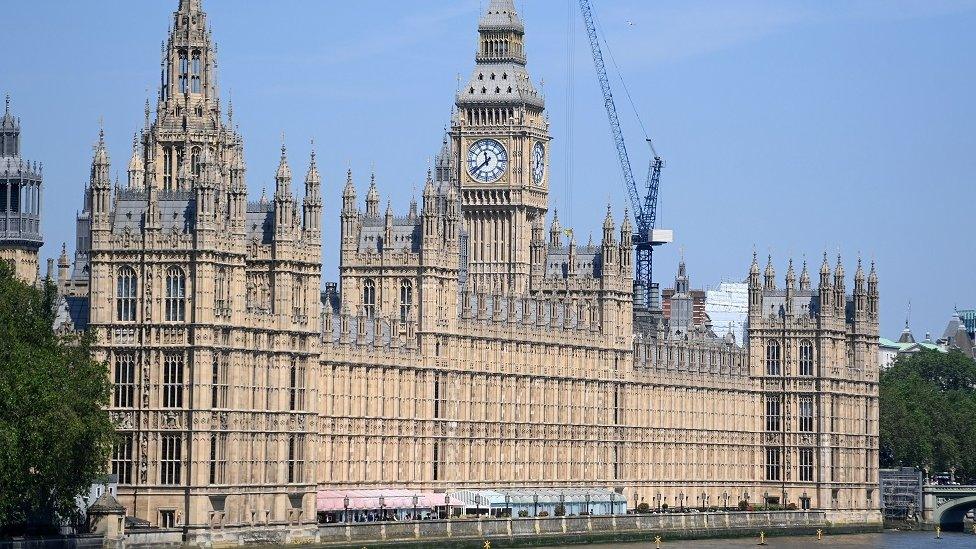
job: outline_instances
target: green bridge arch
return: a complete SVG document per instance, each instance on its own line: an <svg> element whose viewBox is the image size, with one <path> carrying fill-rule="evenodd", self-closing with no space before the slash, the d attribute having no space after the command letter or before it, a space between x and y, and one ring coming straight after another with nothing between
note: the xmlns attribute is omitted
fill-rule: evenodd
<svg viewBox="0 0 976 549"><path fill-rule="evenodd" d="M932 517L932 524L940 526L945 530L961 530L963 525L963 519L966 513L971 509L976 508L976 494L947 501L933 510Z"/></svg>

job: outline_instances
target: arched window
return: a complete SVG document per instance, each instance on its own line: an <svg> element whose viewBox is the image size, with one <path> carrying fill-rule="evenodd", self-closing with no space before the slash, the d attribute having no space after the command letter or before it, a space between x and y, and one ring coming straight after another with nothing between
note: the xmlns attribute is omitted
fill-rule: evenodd
<svg viewBox="0 0 976 549"><path fill-rule="evenodd" d="M173 186L173 151L171 147L164 147L163 152L163 186L164 190L172 190Z"/></svg>
<svg viewBox="0 0 976 549"><path fill-rule="evenodd" d="M222 315L227 307L228 301L228 294L229 286L227 278L227 273L225 267L218 267L216 275L216 280L214 296L215 302L214 301L215 314Z"/></svg>
<svg viewBox="0 0 976 549"><path fill-rule="evenodd" d="M119 269L117 279L116 297L117 321L126 322L132 322L136 320L136 308L137 280L135 270L128 266L124 266Z"/></svg>
<svg viewBox="0 0 976 549"><path fill-rule="evenodd" d="M364 315L368 318L372 318L375 316L376 300L376 289L375 282L371 279L366 279L363 285L363 305Z"/></svg>
<svg viewBox="0 0 976 549"><path fill-rule="evenodd" d="M201 93L201 65L200 52L195 50L192 54L191 73L191 93Z"/></svg>
<svg viewBox="0 0 976 549"><path fill-rule="evenodd" d="M186 94L188 85L188 60L185 52L181 52L179 55L179 91Z"/></svg>
<svg viewBox="0 0 976 549"><path fill-rule="evenodd" d="M178 267L175 266L168 268L166 280L165 320L171 322L181 322L185 320L185 311L186 279L183 270Z"/></svg>
<svg viewBox="0 0 976 549"><path fill-rule="evenodd" d="M778 341L771 340L766 343L766 375L780 375L781 369L781 347Z"/></svg>
<svg viewBox="0 0 976 549"><path fill-rule="evenodd" d="M400 294L400 318L402 322L406 322L411 317L412 309L412 298L413 290L411 281L405 279L401 281Z"/></svg>
<svg viewBox="0 0 976 549"><path fill-rule="evenodd" d="M799 353L799 375L810 376L814 375L813 345L809 340L804 340L800 342Z"/></svg>

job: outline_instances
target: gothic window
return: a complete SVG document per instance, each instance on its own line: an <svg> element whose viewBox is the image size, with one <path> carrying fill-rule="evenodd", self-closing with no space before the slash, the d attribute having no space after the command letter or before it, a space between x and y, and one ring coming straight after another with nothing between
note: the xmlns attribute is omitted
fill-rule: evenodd
<svg viewBox="0 0 976 549"><path fill-rule="evenodd" d="M814 418L813 400L812 396L802 396L799 400L799 432L813 432Z"/></svg>
<svg viewBox="0 0 976 549"><path fill-rule="evenodd" d="M120 353L115 355L114 366L114 383L113 406L118 407L132 407L134 403L135 375L135 361L132 353Z"/></svg>
<svg viewBox="0 0 976 549"><path fill-rule="evenodd" d="M228 285L226 268L222 267L218 267L216 275L215 293L214 294L215 301L214 305L215 309L215 314L222 315L227 307Z"/></svg>
<svg viewBox="0 0 976 549"><path fill-rule="evenodd" d="M306 312L306 286L305 281L301 276L296 275L293 281L292 293L293 317L305 316Z"/></svg>
<svg viewBox="0 0 976 549"><path fill-rule="evenodd" d="M780 375L781 369L781 347L778 341L771 340L766 343L766 375Z"/></svg>
<svg viewBox="0 0 976 549"><path fill-rule="evenodd" d="M133 434L120 434L113 448L111 464L111 473L117 476L119 484L131 484L133 441Z"/></svg>
<svg viewBox="0 0 976 549"><path fill-rule="evenodd" d="M799 451L799 480L802 481L812 482L814 479L814 452L812 448L801 448Z"/></svg>
<svg viewBox="0 0 976 549"><path fill-rule="evenodd" d="M782 401L780 395L768 395L765 397L766 403L765 426L767 432L776 432L780 431L781 423L781 413Z"/></svg>
<svg viewBox="0 0 976 549"><path fill-rule="evenodd" d="M185 52L181 52L179 55L179 80L178 84L180 93L187 93L188 80L188 60Z"/></svg>
<svg viewBox="0 0 976 549"><path fill-rule="evenodd" d="M212 385L211 392L212 408L227 408L227 394L228 390L227 377L227 356L219 353L214 353L212 365Z"/></svg>
<svg viewBox="0 0 976 549"><path fill-rule="evenodd" d="M406 322L411 316L413 290L411 281L405 279L401 281L400 294L400 318L402 322Z"/></svg>
<svg viewBox="0 0 976 549"><path fill-rule="evenodd" d="M174 163L173 154L173 149L170 147L164 147L163 152L163 190L173 190L173 167Z"/></svg>
<svg viewBox="0 0 976 549"><path fill-rule="evenodd" d="M201 93L201 65L200 52L195 50L192 54L191 73L191 93Z"/></svg>
<svg viewBox="0 0 976 549"><path fill-rule="evenodd" d="M226 447L227 435L222 433L212 433L210 441L210 457L209 480L209 484L226 484Z"/></svg>
<svg viewBox="0 0 976 549"><path fill-rule="evenodd" d="M289 373L289 411L301 410L304 408L305 384L305 368L300 364L296 358L292 358Z"/></svg>
<svg viewBox="0 0 976 549"><path fill-rule="evenodd" d="M766 480L775 481L780 480L781 472L781 449L777 447L766 447Z"/></svg>
<svg viewBox="0 0 976 549"><path fill-rule="evenodd" d="M304 435L289 434L288 459L288 483L299 483L303 482L304 456Z"/></svg>
<svg viewBox="0 0 976 549"><path fill-rule="evenodd" d="M178 434L165 434L161 436L160 455L160 483L166 485L174 485L180 483L181 476L182 454L182 436Z"/></svg>
<svg viewBox="0 0 976 549"><path fill-rule="evenodd" d="M116 299L117 321L124 322L132 322L136 320L136 304L137 280L135 270L128 266L124 266L119 269L117 278Z"/></svg>
<svg viewBox="0 0 976 549"><path fill-rule="evenodd" d="M804 340L800 342L799 353L799 375L812 376L814 373L813 346L810 341Z"/></svg>
<svg viewBox="0 0 976 549"><path fill-rule="evenodd" d="M176 266L168 268L166 280L165 320L171 322L180 322L185 321L186 279L183 270Z"/></svg>
<svg viewBox="0 0 976 549"><path fill-rule="evenodd" d="M365 317L370 318L374 318L376 311L376 287L375 282L371 279L365 279L363 286L363 309Z"/></svg>
<svg viewBox="0 0 976 549"><path fill-rule="evenodd" d="M183 371L184 367L182 354L168 354L164 356L163 373L163 383L162 388L163 392L162 405L165 408L181 408L183 405Z"/></svg>

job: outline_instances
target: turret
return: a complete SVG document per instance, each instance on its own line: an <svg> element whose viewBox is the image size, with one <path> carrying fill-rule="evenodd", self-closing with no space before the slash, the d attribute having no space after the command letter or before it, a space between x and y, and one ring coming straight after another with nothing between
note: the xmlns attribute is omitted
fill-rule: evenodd
<svg viewBox="0 0 976 549"><path fill-rule="evenodd" d="M807 263L806 259L804 259L801 273L800 277L799 290L802 291L809 291L811 288L811 281L808 270Z"/></svg>
<svg viewBox="0 0 976 549"><path fill-rule="evenodd" d="M308 172L305 181L305 194L303 202L303 228L306 233L315 240L321 238L321 223L322 207L321 178L317 169L316 160L316 154L313 148L310 154L310 160Z"/></svg>
<svg viewBox="0 0 976 549"><path fill-rule="evenodd" d="M772 263L771 258L771 254L769 254L767 260L767 264L765 269L764 278L764 290L776 290L775 275L775 270Z"/></svg>
<svg viewBox="0 0 976 549"><path fill-rule="evenodd" d="M293 198L290 190L290 186L292 174L287 162L285 145L282 143L280 160L276 175L276 186L274 200L275 238L283 237L289 230L292 224L292 212Z"/></svg>
<svg viewBox="0 0 976 549"><path fill-rule="evenodd" d="M91 201L91 210L93 218L93 228L100 225L107 229L108 217L111 206L110 202L111 182L109 174L110 168L110 163L104 140L104 131L100 129L99 138L93 158L90 177Z"/></svg>
<svg viewBox="0 0 976 549"><path fill-rule="evenodd" d="M70 269L71 265L66 250L66 244L63 243L60 255L57 262L58 272L58 286L62 293L63 293L66 284L70 276Z"/></svg>
<svg viewBox="0 0 976 549"><path fill-rule="evenodd" d="M454 186L450 185L448 188L446 200L446 215L447 217L445 222L447 229L445 237L447 245L453 249L458 245L459 227L461 220L460 198Z"/></svg>
<svg viewBox="0 0 976 549"><path fill-rule="evenodd" d="M750 313L761 313L762 297L762 293L760 275L760 270L756 252L754 251L748 279L749 307Z"/></svg>
<svg viewBox="0 0 976 549"><path fill-rule="evenodd" d="M370 185L366 197L366 216L370 218L375 218L379 216L378 211L379 195L375 180L375 174L371 174Z"/></svg>
<svg viewBox="0 0 976 549"><path fill-rule="evenodd" d="M833 310L833 296L832 287L830 279L831 275L826 252L823 254L823 260L820 271L820 277L818 289L819 296L820 315L831 314Z"/></svg>
<svg viewBox="0 0 976 549"><path fill-rule="evenodd" d="M552 220L550 226L550 237L549 246L552 248L558 248L562 246L562 240L561 235L562 233L560 224L558 218L558 213L554 208Z"/></svg>
<svg viewBox="0 0 976 549"><path fill-rule="evenodd" d="M356 248L356 241L358 237L356 233L356 226L358 219L358 211L356 205L356 192L353 180L351 169L347 170L347 179L342 196L341 227L341 244L343 251L354 251Z"/></svg>
<svg viewBox="0 0 976 549"><path fill-rule="evenodd" d="M229 205L231 222L235 229L235 232L239 234L244 230L244 225L246 217L247 198L246 177L246 168L244 160L242 147L238 147L234 150L229 169L230 184Z"/></svg>
<svg viewBox="0 0 976 549"><path fill-rule="evenodd" d="M575 276L576 272L577 257L577 248L575 239L575 235L571 233L570 236L568 248L568 257L567 276Z"/></svg>
<svg viewBox="0 0 976 549"><path fill-rule="evenodd" d="M867 281L867 291L868 313L869 318L876 322L878 319L878 303L879 299L878 286L878 279L874 262L872 260Z"/></svg>
<svg viewBox="0 0 976 549"><path fill-rule="evenodd" d="M786 276L786 314L791 315L793 314L793 298L795 294L795 287L796 279L792 259L791 257L788 262L788 268Z"/></svg>
<svg viewBox="0 0 976 549"><path fill-rule="evenodd" d="M394 217L391 203L388 201L387 207L385 212L383 246L384 249L392 247L393 239L393 235Z"/></svg>
<svg viewBox="0 0 976 549"><path fill-rule="evenodd" d="M833 302L837 316L844 319L846 305L845 274L840 253L837 254L837 263L834 274L834 297Z"/></svg>
<svg viewBox="0 0 976 549"><path fill-rule="evenodd" d="M855 317L860 320L866 319L867 314L867 291L865 281L865 274L863 270L861 258L859 257L855 274L855 278L853 294L855 311Z"/></svg>
<svg viewBox="0 0 976 549"><path fill-rule="evenodd" d="M144 187L144 170L143 157L137 134L133 134L133 148L128 167L128 175L127 188L132 189L139 189Z"/></svg>
<svg viewBox="0 0 976 549"><path fill-rule="evenodd" d="M624 219L621 226L620 234L619 253L620 257L621 273L625 276L632 276L632 259L633 253L632 249L633 235L633 228L629 218L629 213L626 208L624 214Z"/></svg>
<svg viewBox="0 0 976 549"><path fill-rule="evenodd" d="M536 217L532 222L530 248L530 261L531 265L530 270L533 282L541 280L544 276L545 272L546 250L546 243L543 236L544 232L543 221L542 217Z"/></svg>
<svg viewBox="0 0 976 549"><path fill-rule="evenodd" d="M607 205L607 213L603 225L602 257L603 267L603 275L605 276L614 271L607 268L617 263L616 256L615 226L612 215L611 205Z"/></svg>
<svg viewBox="0 0 976 549"><path fill-rule="evenodd" d="M218 167L211 158L208 151L204 149L201 154L200 161L200 174L197 184L194 188L196 206L195 225L198 230L214 228L215 212L215 191L218 181Z"/></svg>
<svg viewBox="0 0 976 549"><path fill-rule="evenodd" d="M435 242L434 237L436 237L438 232L438 226L437 217L438 213L436 192L434 188L431 171L428 169L427 177L423 193L423 204L422 209L424 244L425 248L429 248Z"/></svg>

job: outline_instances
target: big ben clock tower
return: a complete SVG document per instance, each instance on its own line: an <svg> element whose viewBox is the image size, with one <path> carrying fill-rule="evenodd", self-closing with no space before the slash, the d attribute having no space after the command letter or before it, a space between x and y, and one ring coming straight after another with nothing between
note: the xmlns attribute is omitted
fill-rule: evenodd
<svg viewBox="0 0 976 549"><path fill-rule="evenodd" d="M471 282L486 290L521 293L528 291L530 265L529 248L532 225L544 216L548 207L549 145L548 122L544 114L544 99L534 87L527 72L524 45L524 27L511 0L492 0L479 23L479 46L474 70L468 84L458 92L451 132L463 215L468 233L468 265Z"/></svg>

